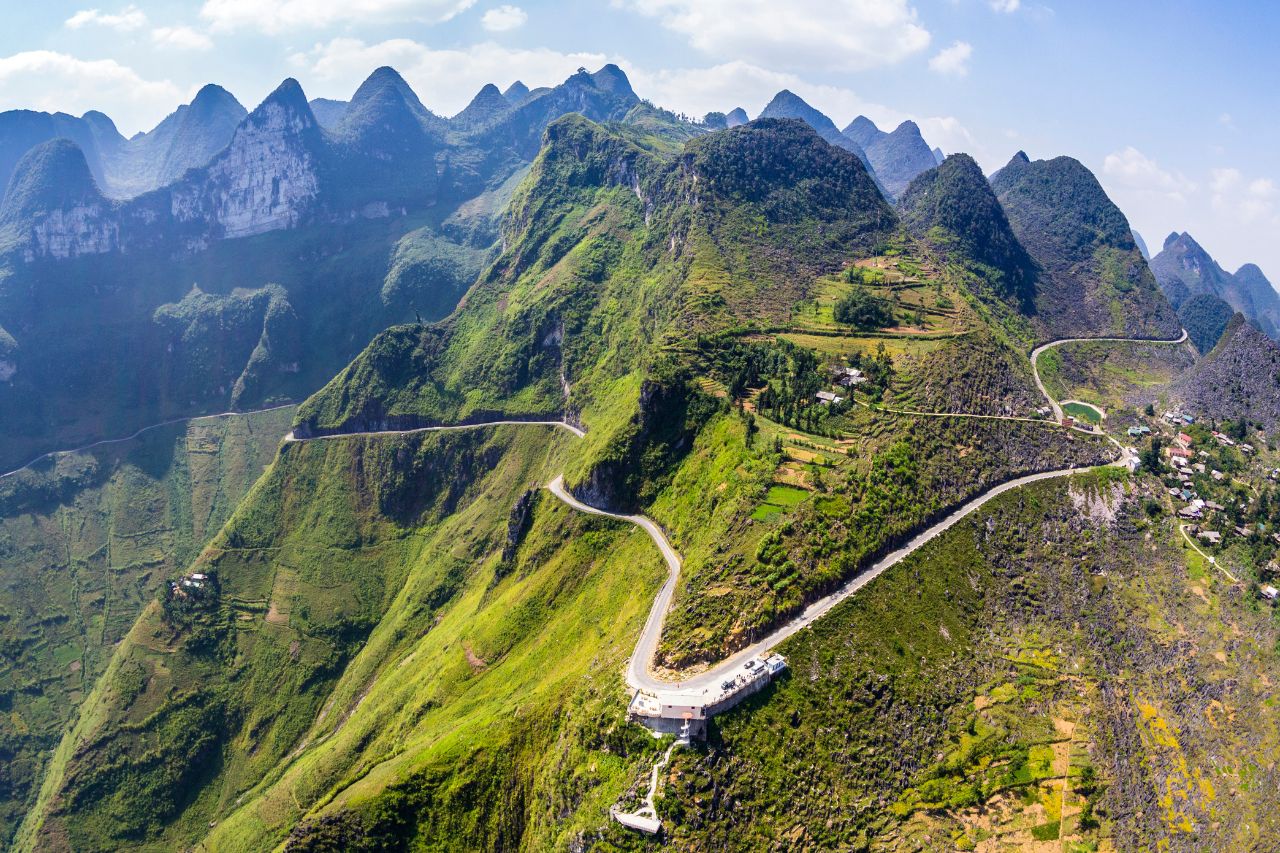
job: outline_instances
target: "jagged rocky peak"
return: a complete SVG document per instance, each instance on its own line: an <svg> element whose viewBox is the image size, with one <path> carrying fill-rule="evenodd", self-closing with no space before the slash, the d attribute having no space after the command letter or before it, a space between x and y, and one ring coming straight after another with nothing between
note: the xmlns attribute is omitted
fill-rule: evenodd
<svg viewBox="0 0 1280 853"><path fill-rule="evenodd" d="M235 140L243 135L264 132L284 132L303 133L318 126L301 85L293 78L287 78L248 115L237 130Z"/></svg>
<svg viewBox="0 0 1280 853"><path fill-rule="evenodd" d="M524 102L530 95L530 90L526 84L519 80L515 80L506 90L502 92L502 95L512 107L518 106Z"/></svg>
<svg viewBox="0 0 1280 853"><path fill-rule="evenodd" d="M1169 234L1165 239L1162 245L1162 250L1166 250L1170 248L1170 246L1177 242L1182 235L1175 231Z"/></svg>
<svg viewBox="0 0 1280 853"><path fill-rule="evenodd" d="M859 115L843 130L843 134L864 148L879 138L885 135L872 120L865 116Z"/></svg>
<svg viewBox="0 0 1280 853"><path fill-rule="evenodd" d="M946 156L940 147L934 147L932 151L935 161L939 165L945 161Z"/></svg>
<svg viewBox="0 0 1280 853"><path fill-rule="evenodd" d="M905 120L891 133L878 135L863 147L872 166L884 189L893 197L900 196L915 177L937 165L934 153L923 139L918 126L914 121Z"/></svg>
<svg viewBox="0 0 1280 853"><path fill-rule="evenodd" d="M298 81L288 78L240 123L228 147L205 168L172 188L172 211L177 221L214 220L226 237L249 236L296 225L320 191L319 162L324 143L322 132Z"/></svg>
<svg viewBox="0 0 1280 853"><path fill-rule="evenodd" d="M744 109L740 107L736 107L725 115L726 126L730 128L745 124L749 121L748 115Z"/></svg>
<svg viewBox="0 0 1280 853"><path fill-rule="evenodd" d="M465 128L482 125L500 116L509 112L512 108L511 104L495 85L491 83L485 85L462 111L452 118L452 122Z"/></svg>

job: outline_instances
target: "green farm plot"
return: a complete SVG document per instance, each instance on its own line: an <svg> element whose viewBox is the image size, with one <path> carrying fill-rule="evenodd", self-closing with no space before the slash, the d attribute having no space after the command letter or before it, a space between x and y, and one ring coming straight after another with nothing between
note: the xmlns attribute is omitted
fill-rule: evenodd
<svg viewBox="0 0 1280 853"><path fill-rule="evenodd" d="M782 485L773 485L768 490L765 502L759 506L751 516L755 520L764 520L774 515L786 512L797 505L807 497L809 493L803 489Z"/></svg>

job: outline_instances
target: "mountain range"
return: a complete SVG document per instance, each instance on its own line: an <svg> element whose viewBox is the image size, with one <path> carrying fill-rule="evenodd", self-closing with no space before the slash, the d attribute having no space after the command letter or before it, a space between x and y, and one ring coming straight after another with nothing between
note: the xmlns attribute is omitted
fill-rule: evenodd
<svg viewBox="0 0 1280 853"><path fill-rule="evenodd" d="M1237 311L1272 339L1280 338L1280 296L1255 264L1246 264L1234 273L1226 272L1188 233L1171 233L1164 242L1161 252L1151 259L1150 266L1170 302L1179 313L1186 327L1197 331L1197 348L1206 353L1216 344L1232 314Z"/></svg>
<svg viewBox="0 0 1280 853"><path fill-rule="evenodd" d="M740 109L692 121L640 100L620 68L606 66L546 88L484 86L457 116L435 115L393 68L377 68L346 101L311 99L290 79L237 121L206 160L135 196L105 191L105 163L67 131L35 139L15 156L0 217L0 473L0 499L0 839L16 850L536 850L981 849L988 842L1095 849L1265 849L1279 771L1256 757L1280 739L1271 706L1280 676L1280 633L1260 591L1277 553L1270 441L1258 436L1253 459L1213 435L1278 429L1280 349L1239 314L1202 359L1179 336L1183 325L1123 214L1078 160L1016 157L989 178L968 154L940 157L910 121L887 134L861 116L844 130L786 90L753 122ZM635 670L662 682L702 679L713 694L667 687L668 731L647 730ZM1207 470L1183 474L1164 461L1160 443L1186 429ZM1206 530L1250 529L1216 545L1182 522L1195 487ZM192 103L165 133L211 126ZM1216 299L1199 271L1180 306ZM758 648L780 654L768 678L754 682ZM1179 406L1200 420L1173 428L1159 414ZM245 416L191 419L235 407Z"/></svg>

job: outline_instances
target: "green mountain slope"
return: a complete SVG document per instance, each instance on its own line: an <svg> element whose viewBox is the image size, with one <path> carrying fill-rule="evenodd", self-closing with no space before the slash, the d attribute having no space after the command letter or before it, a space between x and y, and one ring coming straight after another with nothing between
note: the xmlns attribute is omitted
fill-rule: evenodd
<svg viewBox="0 0 1280 853"><path fill-rule="evenodd" d="M129 442L56 458L0 480L0 645L4 650L4 665L0 669L0 699L7 713L0 717L0 751L6 758L0 774L0 841L8 844L24 811L32 805L45 767L61 734L107 664L115 647L165 582L187 566L219 528L270 461L293 412L287 409L238 418L200 420L151 431Z"/></svg>
<svg viewBox="0 0 1280 853"><path fill-rule="evenodd" d="M382 117L351 147L430 144L444 189L517 164L538 117L571 102L600 109L608 121L567 114L539 131L540 149L505 207L499 246L453 312L385 329L296 412L292 438L214 538L141 613L62 739L18 838L18 849L293 850L731 848L967 849L990 837L1089 846L1151 837L1174 848L1198 831L1224 846L1258 841L1248 822L1225 818L1211 791L1228 790L1241 815L1264 809L1269 770L1212 757L1270 750L1280 733L1273 724L1213 725L1268 697L1276 634L1272 622L1182 547L1164 484L1114 467L1011 492L986 505L783 646L790 673L713 724L707 743L676 753L657 804L666 839L640 838L610 820L611 805L634 808L665 745L626 720L622 671L665 571L651 539L632 525L573 512L540 487L559 474L582 501L653 518L685 559L659 644L659 665L678 672L749 644L983 490L1022 474L1113 461L1113 444L1041 418L1025 345L1066 328L1160 334L1171 312L1132 245L1124 220L1071 164L1016 164L990 188L969 158L953 157L914 180L895 213L858 157L795 119L765 119L707 134L635 100L621 72L607 68L549 91L518 93L470 138L493 142L464 151L462 125L421 114L396 77L383 72L351 109ZM309 316L284 284L279 291L186 291L158 316L193 346L243 313L263 324L268 352ZM260 119L296 132L322 179L337 138L310 124L291 86ZM432 219L394 263L446 264ZM546 423L392 433L499 419L573 422L586 436ZM384 278L380 298L408 307L413 274ZM1092 298L1080 319L1062 309L1070 287ZM874 323L848 314L848 305L873 306Z"/></svg>
<svg viewBox="0 0 1280 853"><path fill-rule="evenodd" d="M902 195L899 205L904 224L917 237L926 241L948 261L962 270L969 290L990 306L1006 306L1002 313L1007 317L1035 315L1038 270L1035 263L1014 234L1003 209L976 162L966 155L957 154L916 178Z"/></svg>
<svg viewBox="0 0 1280 853"><path fill-rule="evenodd" d="M1036 321L1043 339L1112 335L1171 339L1179 335L1178 321L1137 248L1125 217L1106 195L1092 174L1080 162L1068 157L1032 162L1021 152L990 179L1016 236L1041 269L1036 290Z"/></svg>

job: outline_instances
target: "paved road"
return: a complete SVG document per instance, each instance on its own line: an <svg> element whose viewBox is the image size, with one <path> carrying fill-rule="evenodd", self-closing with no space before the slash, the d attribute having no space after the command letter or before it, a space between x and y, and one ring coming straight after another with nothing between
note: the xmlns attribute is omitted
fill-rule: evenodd
<svg viewBox="0 0 1280 853"><path fill-rule="evenodd" d="M546 426L563 428L578 437L585 437L585 433L581 428L562 420L494 420L480 423L423 427L400 430L383 430L359 432L349 432L303 438L296 438L291 430L284 438L284 442L302 442L348 438L358 436L404 435L429 432L442 432L472 430L487 427L511 425L532 426Z"/></svg>
<svg viewBox="0 0 1280 853"><path fill-rule="evenodd" d="M1179 344L1185 342L1188 338L1188 333L1184 328L1180 337L1175 340L1145 339L1129 338L1078 338L1060 339L1043 344L1033 350L1030 357L1034 379L1041 393L1050 404L1054 414L1055 420L1061 421L1063 414L1061 407L1058 402L1049 394L1042 381L1038 369L1038 359L1042 353L1052 348L1069 343L1096 343L1101 342L1167 344Z"/></svg>
<svg viewBox="0 0 1280 853"><path fill-rule="evenodd" d="M51 451L38 456L16 469L0 474L0 479L10 476L28 468L44 459L60 455L85 452L101 446L130 441L147 432L169 426L198 420L250 415L279 410L296 405L294 402L255 410L231 411L213 414L192 416L172 419L144 427L126 437L101 440L75 449Z"/></svg>
<svg viewBox="0 0 1280 853"><path fill-rule="evenodd" d="M697 692L718 686L729 673L751 657L764 653L828 613L834 606L860 590L886 570L938 536L996 496L1031 483L1068 476L1087 469L1056 470L1023 476L999 485L972 499L886 556L827 596L813 602L800 614L762 639L739 651L704 672L681 679L678 684L660 679L651 670L663 623L678 579L681 566L680 558L659 527L644 516L614 514L586 505L572 496L564 487L562 477L558 477L547 487L561 500L578 510L628 521L643 528L657 544L668 564L668 577L656 598L627 669L627 681L632 688L653 691L677 688L682 691ZM1111 465L1124 465L1123 458Z"/></svg>
<svg viewBox="0 0 1280 853"><path fill-rule="evenodd" d="M668 576L655 598L627 668L627 682L634 689L654 689L672 687L671 683L659 680L650 671L661 635L663 625L673 597L682 566L682 560L661 529L656 523L642 515L624 515L613 513L585 504L573 496L564 486L563 475L559 475L547 485L548 491L577 511L623 520L641 527L655 542L668 567Z"/></svg>

